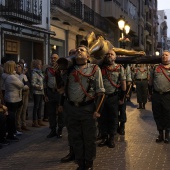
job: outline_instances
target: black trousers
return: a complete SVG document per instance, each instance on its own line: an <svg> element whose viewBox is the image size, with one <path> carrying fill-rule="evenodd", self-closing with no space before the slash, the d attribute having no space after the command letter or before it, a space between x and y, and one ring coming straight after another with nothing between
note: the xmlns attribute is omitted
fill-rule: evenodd
<svg viewBox="0 0 170 170"><path fill-rule="evenodd" d="M118 94L111 97L106 97L101 115L100 120L101 131L101 135L104 137L108 135L113 136L115 136L113 135L117 132L118 122L118 95Z"/></svg>
<svg viewBox="0 0 170 170"><path fill-rule="evenodd" d="M6 136L6 117L1 111L0 114L0 143Z"/></svg>
<svg viewBox="0 0 170 170"><path fill-rule="evenodd" d="M48 110L48 118L50 126L50 129L56 129L57 126L62 128L63 126L64 128L64 117L62 112L57 112L58 104L58 102L56 101L48 101L50 102L46 102L46 107Z"/></svg>
<svg viewBox="0 0 170 170"><path fill-rule="evenodd" d="M6 105L8 109L7 122L6 121L7 125L7 128L8 136L13 136L14 134L15 132L16 134L16 128L15 119L17 110L21 107L22 107L22 100L21 102L17 102L13 103L9 102L6 102Z"/></svg>
<svg viewBox="0 0 170 170"><path fill-rule="evenodd" d="M91 161L95 159L96 155L96 143L95 145L96 139L96 128L95 121L93 117L93 114L95 110L95 106L93 103L85 106L76 107L76 106L71 105L67 102L65 105L67 108L67 123L68 131L70 138L72 146L73 144L73 149L75 154L76 160L82 160Z"/></svg>
<svg viewBox="0 0 170 170"><path fill-rule="evenodd" d="M147 103L148 91L148 81L147 80L143 80L141 81L135 81L136 85L137 100L138 103Z"/></svg>
<svg viewBox="0 0 170 170"><path fill-rule="evenodd" d="M119 122L125 123L127 121L126 110L126 101L124 101L124 102L121 106L120 104L118 108L120 109L118 109L119 113L118 114L118 118Z"/></svg>
<svg viewBox="0 0 170 170"><path fill-rule="evenodd" d="M156 123L158 131L161 130L170 130L170 93L164 94L153 93L152 98L152 108L154 119Z"/></svg>

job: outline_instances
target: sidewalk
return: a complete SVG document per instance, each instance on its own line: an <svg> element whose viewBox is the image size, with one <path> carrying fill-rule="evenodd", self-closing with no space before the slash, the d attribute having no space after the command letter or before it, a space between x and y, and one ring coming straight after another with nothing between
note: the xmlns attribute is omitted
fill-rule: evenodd
<svg viewBox="0 0 170 170"><path fill-rule="evenodd" d="M137 94L133 94L132 103L128 103L127 108L127 115L126 132L125 136L117 135L115 141L116 147L112 149L107 147L97 147L97 157L94 163L94 170L170 170L170 145L162 143L158 145L155 141L157 134L156 126L152 115L150 102L146 104L146 110L138 110L135 95ZM74 162L66 163L60 163L60 159L65 156L68 152L68 148L67 135L66 128L64 128L63 138L61 139L54 138L50 139L47 139L46 136L50 131L48 127L48 122L45 121L46 127L36 128L31 127L31 120L28 120L28 125L31 131L25 133L21 136L19 136L20 140L19 142L14 142L0 150L0 170L67 170L75 170L77 166ZM31 102L29 105L29 114L32 114L31 107Z"/></svg>

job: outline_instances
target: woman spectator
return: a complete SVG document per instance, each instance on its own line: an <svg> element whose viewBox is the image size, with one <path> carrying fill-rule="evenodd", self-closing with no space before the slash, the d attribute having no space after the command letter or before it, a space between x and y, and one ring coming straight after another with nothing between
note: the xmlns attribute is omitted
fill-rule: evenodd
<svg viewBox="0 0 170 170"><path fill-rule="evenodd" d="M7 139L15 141L16 141L20 140L18 138L14 136L14 132L15 134L16 132L15 115L18 110L22 105L22 90L24 86L24 85L17 76L15 71L16 65L14 61L7 61L5 64L4 69L4 73L2 74L2 78L4 82L5 92L4 100L8 109L7 122L7 133L8 131Z"/></svg>
<svg viewBox="0 0 170 170"><path fill-rule="evenodd" d="M29 90L29 83L27 77L23 72L24 66L22 63L17 63L16 66L16 72L20 80L24 83L24 87L22 91L22 98L23 104L20 110L17 111L16 117L16 121L17 131L21 131L23 130L27 131L29 130L26 126L26 111L28 106Z"/></svg>
<svg viewBox="0 0 170 170"><path fill-rule="evenodd" d="M35 127L44 126L43 122L42 124L41 115L41 111L43 99L44 93L44 85L43 87L44 80L44 76L42 72L42 61L37 59L32 61L32 77L31 82L33 93L34 104L33 109L33 121L32 126Z"/></svg>

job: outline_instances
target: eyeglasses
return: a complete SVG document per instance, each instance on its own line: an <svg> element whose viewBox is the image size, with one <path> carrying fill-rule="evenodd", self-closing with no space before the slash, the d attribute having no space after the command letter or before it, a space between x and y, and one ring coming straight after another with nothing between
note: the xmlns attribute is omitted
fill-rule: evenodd
<svg viewBox="0 0 170 170"><path fill-rule="evenodd" d="M79 48L75 50L77 51L75 52L79 51L84 52L88 51L86 50L81 48Z"/></svg>

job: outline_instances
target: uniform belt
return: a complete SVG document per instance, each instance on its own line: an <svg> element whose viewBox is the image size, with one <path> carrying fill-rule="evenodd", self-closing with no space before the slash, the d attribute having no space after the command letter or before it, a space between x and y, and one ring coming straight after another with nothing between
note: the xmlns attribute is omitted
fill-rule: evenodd
<svg viewBox="0 0 170 170"><path fill-rule="evenodd" d="M170 91L166 92L159 92L155 90L153 90L154 93L161 94L170 94Z"/></svg>
<svg viewBox="0 0 170 170"><path fill-rule="evenodd" d="M107 94L108 97L112 97L118 95L118 92L113 92L115 93Z"/></svg>
<svg viewBox="0 0 170 170"><path fill-rule="evenodd" d="M94 100L90 100L88 101L82 102L78 102L68 101L69 104L73 106L80 107L80 106L84 106L94 103Z"/></svg>
<svg viewBox="0 0 170 170"><path fill-rule="evenodd" d="M148 79L136 79L136 81L141 81L146 80Z"/></svg>

